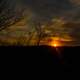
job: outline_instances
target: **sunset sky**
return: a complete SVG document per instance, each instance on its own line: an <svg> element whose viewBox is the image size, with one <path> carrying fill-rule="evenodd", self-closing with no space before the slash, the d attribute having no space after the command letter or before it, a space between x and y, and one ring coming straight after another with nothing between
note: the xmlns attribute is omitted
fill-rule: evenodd
<svg viewBox="0 0 80 80"><path fill-rule="evenodd" d="M1 36L0 40L1 39L3 35L5 37L3 38L9 37L7 38L14 36L18 37L25 36L27 37L31 35L28 33L34 33L32 34L36 36L37 33L36 32L34 28L35 25L36 27L39 23L41 28L43 32L43 33L47 33L48 36L52 37L57 36L55 37L67 38L67 37L71 39L71 37L73 41L75 41L77 42L72 44L78 44L80 45L79 41L80 39L80 0L0 0L0 38Z"/></svg>

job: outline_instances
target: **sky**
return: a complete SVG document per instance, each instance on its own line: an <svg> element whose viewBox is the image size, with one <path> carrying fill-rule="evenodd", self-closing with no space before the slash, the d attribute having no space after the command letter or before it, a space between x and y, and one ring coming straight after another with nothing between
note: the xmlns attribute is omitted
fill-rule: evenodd
<svg viewBox="0 0 80 80"><path fill-rule="evenodd" d="M40 18L44 19L42 18L46 19L50 19L56 17L54 16L64 17L69 20L70 18L70 20L75 18L75 16L77 20L77 16L79 16L80 11L79 7L80 9L80 3L79 5L80 1L80 0L22 0L26 3L23 4L26 5L31 9L33 13L35 13L36 16L37 14Z"/></svg>
<svg viewBox="0 0 80 80"><path fill-rule="evenodd" d="M79 25L80 21L80 0L0 0L0 28L1 28L5 27L4 28L8 25L7 24L17 23L17 20L21 20L21 19L25 18L27 24L35 22L36 23L38 22L45 25L46 24L50 24L52 20L57 19L58 21L58 19L64 22L73 22L72 24L74 24L74 22L79 22L77 23L79 24L75 24L74 27L68 28L67 26L65 31L68 33L68 34L73 36L73 37L77 38L77 34L79 39L80 33L79 34L80 27L79 29L80 23ZM57 30L65 29L63 28L60 29L60 27L58 27L59 29ZM15 26L14 27L15 29ZM55 30L55 27L54 28Z"/></svg>
<svg viewBox="0 0 80 80"><path fill-rule="evenodd" d="M18 12L20 15L23 11L22 10L24 10L24 8L27 8L25 9L27 12L27 10L31 10L34 15L34 19L37 20L35 19L40 19L44 21L44 19L47 20L54 18L55 16L58 17L64 17L64 19L73 20L79 20L80 16L79 14L80 12L80 0L0 0L1 4L0 3L0 8L2 8L1 11L2 9L1 13L4 12L5 12L6 15L8 13L4 11L6 10L4 9L8 10L6 9L10 9L9 12L11 14L14 16L16 16ZM20 9L22 11L22 12L19 12ZM9 17L9 14L8 15Z"/></svg>

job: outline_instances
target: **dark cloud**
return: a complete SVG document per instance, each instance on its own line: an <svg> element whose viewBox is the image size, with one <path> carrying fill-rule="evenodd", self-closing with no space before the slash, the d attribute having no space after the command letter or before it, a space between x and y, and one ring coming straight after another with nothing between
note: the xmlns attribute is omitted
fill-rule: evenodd
<svg viewBox="0 0 80 80"><path fill-rule="evenodd" d="M72 9L73 7L72 3L68 0L22 0L25 1L25 5L28 5L32 10L35 14L43 18L52 18L54 16L59 16L63 15L64 12Z"/></svg>
<svg viewBox="0 0 80 80"><path fill-rule="evenodd" d="M80 0L75 1L77 0L23 0L23 5L24 5L32 10L33 13L35 14L34 19L38 21L39 20L45 22L43 21L47 21L52 20L50 19L57 17L55 18L59 17L63 17L65 19L63 20L70 21L75 20L75 21L79 20L78 21L80 20L80 16L79 18L80 14L79 16L80 10Z"/></svg>
<svg viewBox="0 0 80 80"><path fill-rule="evenodd" d="M18 16L17 13L18 15L19 13L19 18L21 14L22 16L23 10L25 7L26 9L24 10L27 10L27 8L30 9L31 10L33 14L35 14L34 18L35 20L38 19L36 20L40 19L41 21L48 20L49 20L55 17L55 16L58 17L65 17L65 19L70 19L68 18L72 19L74 17L75 18L79 17L74 15L76 14L77 16L78 14L77 15L78 11L80 11L79 9L76 11L76 7L75 7L74 3L80 3L78 1L80 0L78 0L75 2L75 0L71 1L73 0L0 0L0 16L1 14L1 17L4 12L5 17L7 13L9 18L10 15L14 17L17 16ZM77 6L79 7L79 5Z"/></svg>

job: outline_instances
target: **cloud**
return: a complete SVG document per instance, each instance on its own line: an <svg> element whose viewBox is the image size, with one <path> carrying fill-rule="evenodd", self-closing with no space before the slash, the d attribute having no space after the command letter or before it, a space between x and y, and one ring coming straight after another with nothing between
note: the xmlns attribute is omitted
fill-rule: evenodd
<svg viewBox="0 0 80 80"><path fill-rule="evenodd" d="M29 11L30 9L31 15L27 15L32 17L29 18L33 20L31 21L35 20L33 21L38 21L42 23L49 22L54 18L62 18L66 21L75 20L75 21L80 20L80 14L79 16L80 10L80 4L79 6L80 0L0 0L0 23L0 27L6 25L8 22L9 24L11 20L14 21L15 21L16 18L23 17L22 14L23 16L24 12L27 12L26 15ZM4 16L4 18L1 18L2 17ZM78 6L75 6L76 5Z"/></svg>
<svg viewBox="0 0 80 80"><path fill-rule="evenodd" d="M33 13L34 13L42 18L43 18L47 19L48 17L48 19L53 17L56 16L61 16L64 12L69 10L72 9L73 5L71 4L69 0L22 0L27 2L24 3L27 5L32 9Z"/></svg>
<svg viewBox="0 0 80 80"><path fill-rule="evenodd" d="M79 18L80 8L80 4L79 6L80 0L23 0L23 5L26 5L26 7L30 8L32 11L34 15L34 20L37 21L35 20L39 21L37 20L45 22L43 21L49 21L54 18L57 17L63 17L64 19L64 20L68 21L72 20L70 21L74 20L77 21L75 20L79 20L80 16Z"/></svg>
<svg viewBox="0 0 80 80"><path fill-rule="evenodd" d="M42 21L44 21L42 22L47 21L48 21L54 18L55 17L64 17L64 18L69 20L70 19L74 19L72 18L76 19L77 19L77 18L79 14L77 13L80 13L80 8L79 10L80 5L79 7L80 0L75 1L77 0L0 0L0 11L1 11L0 15L2 15L2 13L5 13L5 17L7 13L9 18L10 14L11 15L14 17L19 16L16 14L23 15L21 14L25 12L23 10L25 9L26 12L28 8L29 11L29 8L34 16L31 18L34 18L35 22L36 20L39 21L37 20ZM75 6L75 4L77 5L79 6ZM7 11L8 9L8 13Z"/></svg>

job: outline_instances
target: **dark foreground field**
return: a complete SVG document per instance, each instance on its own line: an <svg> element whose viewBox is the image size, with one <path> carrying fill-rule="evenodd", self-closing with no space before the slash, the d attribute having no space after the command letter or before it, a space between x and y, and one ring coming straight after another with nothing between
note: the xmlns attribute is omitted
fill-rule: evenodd
<svg viewBox="0 0 80 80"><path fill-rule="evenodd" d="M0 47L0 50L3 52L1 52L3 56L2 55L2 60L5 64L5 66L10 65L10 67L14 67L12 66L17 67L17 65L19 69L20 67L25 68L25 66L28 70L30 68L31 71L32 69L34 70L38 69L37 70L43 69L47 70L48 69L52 69L50 70L54 69L56 72L56 70L65 71L70 71L70 73L73 69L73 66L77 66L78 63L79 65L79 49L74 47L61 47L55 48L47 46L43 46L27 47L22 47L18 46L20 47Z"/></svg>

